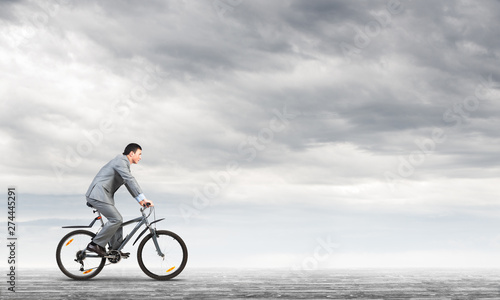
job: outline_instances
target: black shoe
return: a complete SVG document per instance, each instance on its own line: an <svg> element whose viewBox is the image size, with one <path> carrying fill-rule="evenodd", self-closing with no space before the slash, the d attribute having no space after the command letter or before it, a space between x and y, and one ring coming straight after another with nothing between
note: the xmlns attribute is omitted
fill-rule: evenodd
<svg viewBox="0 0 500 300"><path fill-rule="evenodd" d="M123 252L121 251L119 252L121 257L126 258L127 258L131 255L130 254L129 252ZM118 250L109 250L109 253L112 254L114 254L112 253L117 251Z"/></svg>
<svg viewBox="0 0 500 300"><path fill-rule="evenodd" d="M87 247L87 250L94 252L100 256L103 257L107 254L106 253L105 249L98 245L91 242Z"/></svg>

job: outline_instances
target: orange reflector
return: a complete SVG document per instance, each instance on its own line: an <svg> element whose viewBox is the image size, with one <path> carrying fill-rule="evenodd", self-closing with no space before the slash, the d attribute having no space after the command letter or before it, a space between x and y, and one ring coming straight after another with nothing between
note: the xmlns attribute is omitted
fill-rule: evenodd
<svg viewBox="0 0 500 300"><path fill-rule="evenodd" d="M71 239L71 240L67 242L65 246L67 246L75 239Z"/></svg>
<svg viewBox="0 0 500 300"><path fill-rule="evenodd" d="M174 268L175 270L175 266L171 268L166 271L167 272L169 272L173 270Z"/></svg>
<svg viewBox="0 0 500 300"><path fill-rule="evenodd" d="M83 273L83 274L87 274L91 272L93 269L90 269L84 272Z"/></svg>

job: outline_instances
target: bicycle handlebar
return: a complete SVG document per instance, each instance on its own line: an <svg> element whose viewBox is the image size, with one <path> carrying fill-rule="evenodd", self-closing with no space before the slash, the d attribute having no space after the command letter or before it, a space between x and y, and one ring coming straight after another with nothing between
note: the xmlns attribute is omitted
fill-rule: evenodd
<svg viewBox="0 0 500 300"><path fill-rule="evenodd" d="M154 206L148 205L144 206L141 206L140 210L141 212L147 209L148 208L154 208Z"/></svg>

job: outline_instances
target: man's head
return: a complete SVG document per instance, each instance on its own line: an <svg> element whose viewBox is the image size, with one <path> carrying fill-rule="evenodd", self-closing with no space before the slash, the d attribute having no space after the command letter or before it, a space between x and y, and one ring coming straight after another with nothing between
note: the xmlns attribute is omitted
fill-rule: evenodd
<svg viewBox="0 0 500 300"><path fill-rule="evenodd" d="M129 160L131 164L136 164L141 160L142 150L141 146L135 143L131 143L127 145L123 153L123 155L126 155Z"/></svg>

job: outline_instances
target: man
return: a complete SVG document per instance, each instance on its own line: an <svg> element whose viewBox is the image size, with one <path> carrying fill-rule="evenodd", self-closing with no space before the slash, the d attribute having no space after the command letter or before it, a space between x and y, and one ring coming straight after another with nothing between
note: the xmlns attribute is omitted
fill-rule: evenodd
<svg viewBox="0 0 500 300"><path fill-rule="evenodd" d="M141 160L142 148L138 144L132 143L127 145L122 155L119 155L102 167L92 182L86 194L87 202L107 218L107 222L100 231L87 246L87 250L97 253L100 256L106 256L106 244L110 244L110 250L117 249L123 240L123 231L121 225L123 221L122 217L114 205L114 194L124 183L132 196L137 200L140 205L145 206L153 205L153 201L147 200L136 180L132 175L130 169L130 164L136 164ZM128 256L128 252L121 255Z"/></svg>

